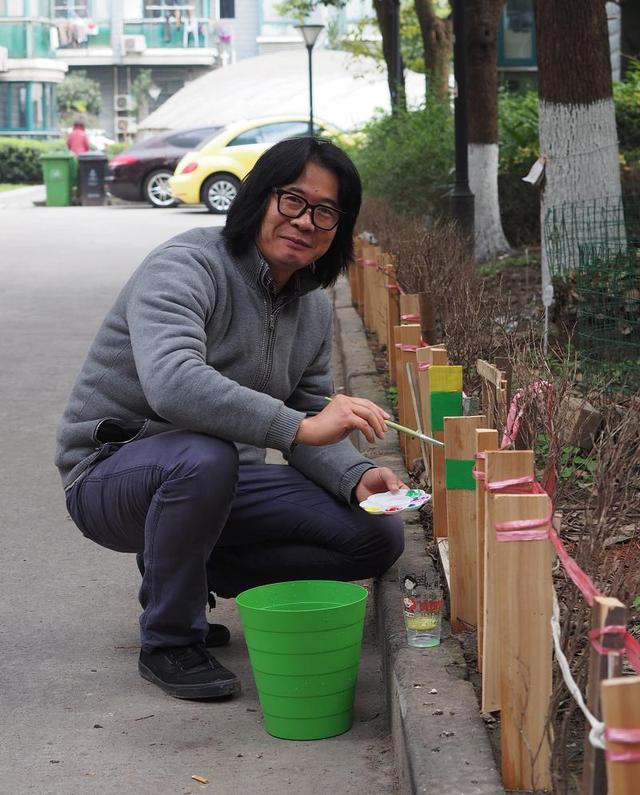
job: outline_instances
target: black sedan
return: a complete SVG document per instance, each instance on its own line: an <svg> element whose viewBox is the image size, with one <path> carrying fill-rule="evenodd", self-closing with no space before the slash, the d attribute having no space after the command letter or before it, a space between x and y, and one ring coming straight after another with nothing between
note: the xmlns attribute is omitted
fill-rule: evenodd
<svg viewBox="0 0 640 795"><path fill-rule="evenodd" d="M110 160L105 178L106 187L111 196L130 201L147 201L156 207L173 207L176 203L172 197L168 182L178 162L185 153L199 148L203 143L217 133L221 127L208 127L176 131L170 131L147 138L115 156Z"/></svg>

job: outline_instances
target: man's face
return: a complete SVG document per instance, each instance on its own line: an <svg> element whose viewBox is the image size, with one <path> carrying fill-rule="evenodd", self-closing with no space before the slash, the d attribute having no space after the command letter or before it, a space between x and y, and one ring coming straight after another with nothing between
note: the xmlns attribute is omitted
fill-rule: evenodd
<svg viewBox="0 0 640 795"><path fill-rule="evenodd" d="M296 271L306 267L326 253L336 235L336 228L328 231L317 228L312 222L310 209L298 218L290 218L281 214L278 209L278 197L274 194L270 199L256 242L259 250L270 267L272 278L279 287L283 287L289 279ZM338 181L336 176L329 170L313 162L309 162L299 177L290 184L283 185L282 189L295 194L313 205L321 204L338 209Z"/></svg>

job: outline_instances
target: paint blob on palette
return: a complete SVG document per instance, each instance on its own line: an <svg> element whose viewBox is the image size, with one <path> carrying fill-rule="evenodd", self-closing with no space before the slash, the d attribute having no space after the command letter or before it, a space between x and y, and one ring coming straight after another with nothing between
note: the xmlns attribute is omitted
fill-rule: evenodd
<svg viewBox="0 0 640 795"><path fill-rule="evenodd" d="M431 499L431 495L420 489L402 489L394 493L390 491L371 495L364 501L359 504L362 509L372 514L386 515L404 511L418 509Z"/></svg>

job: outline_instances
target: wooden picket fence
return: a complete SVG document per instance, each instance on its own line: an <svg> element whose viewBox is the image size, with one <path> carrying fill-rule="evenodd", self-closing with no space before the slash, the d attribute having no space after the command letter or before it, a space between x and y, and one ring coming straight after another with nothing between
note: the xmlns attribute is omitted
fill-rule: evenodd
<svg viewBox="0 0 640 795"><path fill-rule="evenodd" d="M560 540L551 526L551 500L535 481L533 451L512 449L498 434L505 429L510 405L509 374L504 362L477 362L481 383L481 415L463 416L463 368L449 361L445 347L435 342L428 295L405 295L397 279L394 258L373 245L356 240L356 261L349 273L352 301L366 326L386 348L389 380L397 387L398 422L445 443L443 447L427 445L408 435L400 434L401 449L408 469L421 457L432 496L433 529L448 577L452 631L477 630L478 667L482 677L482 712L501 712L501 753L503 786L512 790L552 789L549 713L552 685L553 643L551 625L553 602L552 568ZM620 629L626 625L626 609L619 601L594 594L592 630L599 639L592 644L587 704L593 716L606 722L607 753L585 740L584 793L607 792L611 795L629 795L640 792L640 677L621 677L621 655L627 639Z"/></svg>

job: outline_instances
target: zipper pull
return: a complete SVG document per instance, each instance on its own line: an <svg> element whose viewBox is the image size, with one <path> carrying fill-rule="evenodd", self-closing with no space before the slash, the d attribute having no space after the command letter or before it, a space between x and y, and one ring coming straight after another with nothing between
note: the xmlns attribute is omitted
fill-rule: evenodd
<svg viewBox="0 0 640 795"><path fill-rule="evenodd" d="M273 331L275 324L275 318L273 314L272 313L269 317L269 330L272 331Z"/></svg>

